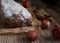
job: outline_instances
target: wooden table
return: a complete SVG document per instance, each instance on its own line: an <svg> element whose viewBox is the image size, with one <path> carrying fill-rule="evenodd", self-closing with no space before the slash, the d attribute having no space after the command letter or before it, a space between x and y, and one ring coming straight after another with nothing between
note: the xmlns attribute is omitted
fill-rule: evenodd
<svg viewBox="0 0 60 43"><path fill-rule="evenodd" d="M53 22L52 22L53 23L51 29L50 30L41 30L41 27L39 27L39 25L37 25L37 27L35 27L33 26L33 27L22 27L24 29L25 28L25 30L24 30L25 32L20 32L23 31L23 30L20 31L20 29L19 28L16 28L16 29L6 29L6 31L5 31L5 29L0 30L0 33L1 33L1 31L3 31L2 34L0 34L0 43L60 43L60 41L55 40L51 37L51 30L52 30L53 26L56 23L58 24L52 16ZM27 39L26 37L25 34L27 34L25 33L26 31L25 30L26 30L26 28L27 28L27 30L29 30L29 28L31 28L31 29L33 28L37 30L39 34L39 37L37 41L32 42L27 40ZM48 12L45 12L45 10L44 9L41 9L39 11L41 16L41 12L43 12L43 14L42 15L46 13L46 14L50 14ZM36 23L38 22L39 23L40 21L34 21ZM36 18L34 18L36 20ZM8 32L7 30L9 30ZM3 31L4 30L4 31ZM11 31L10 31L11 30ZM5 33L6 32L6 33Z"/></svg>

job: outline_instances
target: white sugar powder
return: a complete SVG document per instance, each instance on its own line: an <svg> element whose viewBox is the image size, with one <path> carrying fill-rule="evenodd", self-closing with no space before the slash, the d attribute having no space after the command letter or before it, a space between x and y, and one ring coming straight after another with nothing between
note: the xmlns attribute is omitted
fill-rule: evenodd
<svg viewBox="0 0 60 43"><path fill-rule="evenodd" d="M13 0L1 0L1 3L3 7L3 11L6 18L7 16L9 18L10 17L14 14L19 14L22 10L22 15L25 16L23 17L27 19L31 17L31 14L21 5L19 4L21 3L18 3Z"/></svg>

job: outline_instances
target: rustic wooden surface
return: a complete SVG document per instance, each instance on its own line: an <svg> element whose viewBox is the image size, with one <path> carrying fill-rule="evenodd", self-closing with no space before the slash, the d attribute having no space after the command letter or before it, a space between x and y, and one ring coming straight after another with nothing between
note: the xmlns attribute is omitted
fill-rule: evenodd
<svg viewBox="0 0 60 43"><path fill-rule="evenodd" d="M51 35L51 31L52 27L50 30L41 30L41 28L39 27L37 28L36 28L39 34L39 37L37 41L32 42L27 40L27 39L24 32L20 33L10 33L0 34L0 43L60 43L60 41L54 40ZM43 12L44 15L46 13L47 14L44 9L40 9L39 13L40 12ZM57 23L52 16L53 21L53 25L52 26L56 23ZM40 14L41 16L41 13ZM38 30L38 28L39 28L39 29Z"/></svg>
<svg viewBox="0 0 60 43"><path fill-rule="evenodd" d="M36 29L38 31L39 34L39 37L37 41L32 42L27 40L26 36L25 36L26 28L27 28L27 30L29 30L29 28L31 28L31 29L34 28L35 29L35 27L23 27L23 28L25 32L20 32L20 30L21 28L18 28L18 29L8 29L9 31L7 31L7 29L5 30L5 29L0 30L0 32L2 31L2 33L5 33L5 34L0 34L0 43L60 43L60 40L58 41L53 39L51 35L51 30L52 30L55 24L59 25L56 20L52 17L52 19L53 20L51 24L53 25L51 27L49 30L41 30L41 27L37 26ZM52 10L43 9L43 8L39 10L40 13L40 15L44 15L44 14L52 14L52 13L48 13L51 12ZM33 10L29 8L29 12L30 10ZM33 19L36 20L36 18ZM34 21L36 23L37 21ZM32 12L31 12L32 13ZM54 13L53 13L54 14ZM40 21L39 21L40 22ZM25 28L25 29L24 28ZM11 31L10 31L11 30ZM6 33L5 32L6 32Z"/></svg>

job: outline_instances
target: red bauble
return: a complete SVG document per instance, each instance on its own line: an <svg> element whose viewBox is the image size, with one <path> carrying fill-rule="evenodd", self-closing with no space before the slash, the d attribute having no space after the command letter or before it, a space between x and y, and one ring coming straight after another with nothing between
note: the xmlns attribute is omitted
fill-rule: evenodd
<svg viewBox="0 0 60 43"><path fill-rule="evenodd" d="M55 27L52 31L52 37L55 39L60 40L60 27Z"/></svg>
<svg viewBox="0 0 60 43"><path fill-rule="evenodd" d="M36 41L38 38L38 33L35 31L31 31L27 32L27 38L32 41Z"/></svg>
<svg viewBox="0 0 60 43"><path fill-rule="evenodd" d="M43 20L41 23L41 28L44 29L49 29L51 25L50 21L48 20Z"/></svg>
<svg viewBox="0 0 60 43"><path fill-rule="evenodd" d="M23 4L24 7L27 8L31 5L30 4L28 0L25 0Z"/></svg>

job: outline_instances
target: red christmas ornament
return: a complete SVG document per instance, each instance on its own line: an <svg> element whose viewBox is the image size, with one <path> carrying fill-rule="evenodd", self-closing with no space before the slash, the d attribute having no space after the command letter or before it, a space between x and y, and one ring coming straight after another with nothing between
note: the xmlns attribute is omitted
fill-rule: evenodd
<svg viewBox="0 0 60 43"><path fill-rule="evenodd" d="M52 31L52 37L55 39L60 40L60 27L56 26L55 27Z"/></svg>
<svg viewBox="0 0 60 43"><path fill-rule="evenodd" d="M23 3L23 5L26 9L27 8L31 5L30 4L29 0L25 0Z"/></svg>
<svg viewBox="0 0 60 43"><path fill-rule="evenodd" d="M43 20L41 23L41 28L44 29L49 29L51 25L50 21L48 20Z"/></svg>
<svg viewBox="0 0 60 43"><path fill-rule="evenodd" d="M27 31L27 36L29 40L34 41L36 41L38 38L38 33L35 31L29 31L28 33Z"/></svg>

